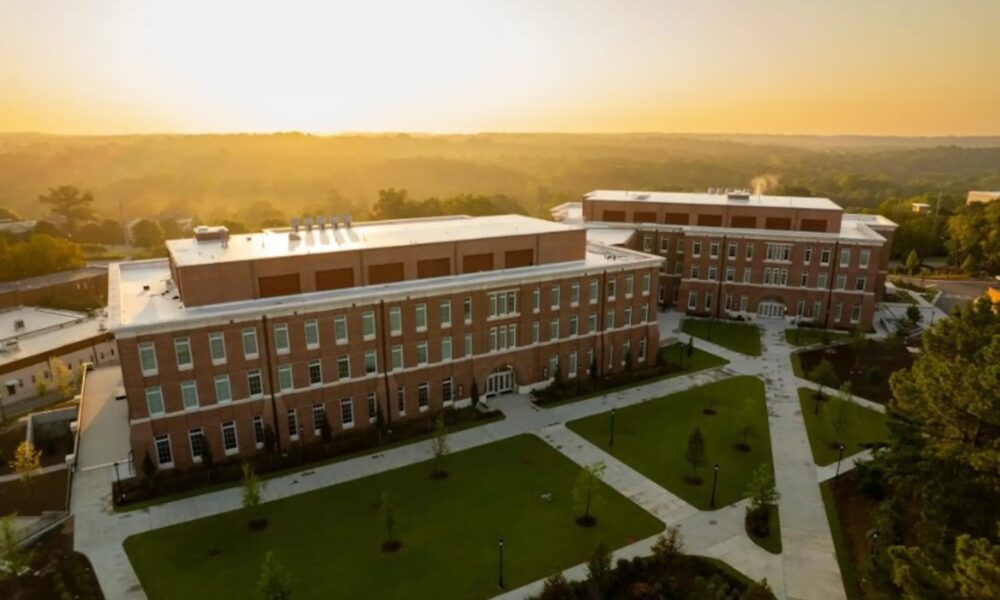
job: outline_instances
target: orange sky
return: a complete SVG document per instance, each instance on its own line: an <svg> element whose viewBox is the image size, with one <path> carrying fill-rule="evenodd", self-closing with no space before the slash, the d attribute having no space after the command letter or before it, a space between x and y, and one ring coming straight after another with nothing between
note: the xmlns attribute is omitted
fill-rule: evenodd
<svg viewBox="0 0 1000 600"><path fill-rule="evenodd" d="M522 131L626 132L631 131L930 135L1000 135L1000 0L756 0L736 1L556 0L303 2L102 0L0 0L0 131L99 133L268 131L412 131L435 132Z"/></svg>

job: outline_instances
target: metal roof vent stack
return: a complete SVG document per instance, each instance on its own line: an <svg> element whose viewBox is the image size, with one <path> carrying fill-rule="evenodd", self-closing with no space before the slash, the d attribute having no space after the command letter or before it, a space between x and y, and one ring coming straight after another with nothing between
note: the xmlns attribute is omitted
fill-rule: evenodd
<svg viewBox="0 0 1000 600"><path fill-rule="evenodd" d="M298 217L292 217L290 223L292 232L297 234L299 227L299 222L300 222Z"/></svg>
<svg viewBox="0 0 1000 600"><path fill-rule="evenodd" d="M311 231L313 223L313 218L309 216L307 216L303 218L303 222L306 232Z"/></svg>
<svg viewBox="0 0 1000 600"><path fill-rule="evenodd" d="M346 228L350 228L351 226L351 215L347 214L349 215L345 215L344 219L344 223Z"/></svg>
<svg viewBox="0 0 1000 600"><path fill-rule="evenodd" d="M331 228L333 229L337 229L339 225L339 215L332 215L330 218Z"/></svg>
<svg viewBox="0 0 1000 600"><path fill-rule="evenodd" d="M325 229L326 220L325 216L318 216L316 219L317 226L320 231L321 229L321 231Z"/></svg>

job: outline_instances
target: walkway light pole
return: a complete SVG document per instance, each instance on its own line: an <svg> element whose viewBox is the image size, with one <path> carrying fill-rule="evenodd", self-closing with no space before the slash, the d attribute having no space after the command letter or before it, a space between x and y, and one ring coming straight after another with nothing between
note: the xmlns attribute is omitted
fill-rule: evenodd
<svg viewBox="0 0 1000 600"><path fill-rule="evenodd" d="M117 486L116 489L116 494L118 502L120 503L123 497L121 490L121 483L119 471L119 466L118 461L114 461L113 465L116 477Z"/></svg>
<svg viewBox="0 0 1000 600"><path fill-rule="evenodd" d="M612 407L611 414L611 418L609 440L609 446L613 447L614 443L615 427L616 409Z"/></svg>
<svg viewBox="0 0 1000 600"><path fill-rule="evenodd" d="M498 581L498 588L502 590L505 587L504 584L503 555L504 557L504 540L501 536L498 541L499 558Z"/></svg>
<svg viewBox="0 0 1000 600"><path fill-rule="evenodd" d="M717 484L718 476L720 467L718 463L716 463L713 468L713 480L711 496L710 503L710 508L715 508L715 503Z"/></svg>
<svg viewBox="0 0 1000 600"><path fill-rule="evenodd" d="M845 444L841 443L838 446L839 453L834 481L836 486L839 479L839 474L842 460L845 448Z"/></svg>

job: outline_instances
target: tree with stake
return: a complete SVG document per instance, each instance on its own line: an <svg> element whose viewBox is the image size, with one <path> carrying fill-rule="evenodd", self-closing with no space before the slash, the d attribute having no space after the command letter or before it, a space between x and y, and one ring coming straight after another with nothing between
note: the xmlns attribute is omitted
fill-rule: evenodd
<svg viewBox="0 0 1000 600"><path fill-rule="evenodd" d="M380 500L380 507L383 517L385 539L382 545L383 552L396 552L402 545L401 541L395 539L394 530L396 523L396 515L395 508L387 491L382 493Z"/></svg>
<svg viewBox="0 0 1000 600"><path fill-rule="evenodd" d="M26 486L30 486L33 478L37 471L41 470L41 452L30 442L26 440L20 443L16 449L14 458L9 464L11 471L18 475L20 479Z"/></svg>
<svg viewBox="0 0 1000 600"><path fill-rule="evenodd" d="M432 450L434 457L434 467L432 475L433 479L443 479L448 477L448 473L443 467L443 462L445 457L450 451L450 446L447 437L447 430L444 423L443 414L439 414L435 421L434 437L432 441Z"/></svg>
<svg viewBox="0 0 1000 600"><path fill-rule="evenodd" d="M815 399L814 415L818 415L819 411L819 404L823 397L823 387L836 387L839 383L839 379L833 365L825 358L808 373L808 378L818 384L818 390Z"/></svg>
<svg viewBox="0 0 1000 600"><path fill-rule="evenodd" d="M905 262L905 267L909 275L912 277L919 267L921 263L920 258L915 249L910 251Z"/></svg>
<svg viewBox="0 0 1000 600"><path fill-rule="evenodd" d="M576 519L577 524L584 527L593 527L598 520L591 513L592 509L597 502L599 483L603 476L606 466L603 462L597 462L581 469L573 489L573 497L578 510L583 514Z"/></svg>
<svg viewBox="0 0 1000 600"><path fill-rule="evenodd" d="M261 495L259 481L252 466L248 462L244 462L242 466L242 474L243 476L241 486L242 506L252 515L248 525L251 530L258 531L266 527L268 522L266 518L253 516L256 512L261 502Z"/></svg>
<svg viewBox="0 0 1000 600"><path fill-rule="evenodd" d="M257 585L257 599L262 600L289 600L292 596L292 578L286 569L270 550L265 556L261 569Z"/></svg>
<svg viewBox="0 0 1000 600"><path fill-rule="evenodd" d="M687 444L687 449L685 453L685 459L692 467L694 475L685 478L685 482L691 485L700 485L702 481L698 474L698 469L704 464L705 456L705 441L699 427L696 426L689 436Z"/></svg>
<svg viewBox="0 0 1000 600"><path fill-rule="evenodd" d="M759 537L766 537L770 530L769 525L770 513L780 497L775 488L774 477L769 465L761 465L755 470L746 494L751 498L746 510L746 528L750 534Z"/></svg>
<svg viewBox="0 0 1000 600"><path fill-rule="evenodd" d="M843 435L854 422L854 414L851 397L851 386L850 382L844 382L834 399L830 416L830 424L835 439L831 441L831 447L837 448L843 442Z"/></svg>

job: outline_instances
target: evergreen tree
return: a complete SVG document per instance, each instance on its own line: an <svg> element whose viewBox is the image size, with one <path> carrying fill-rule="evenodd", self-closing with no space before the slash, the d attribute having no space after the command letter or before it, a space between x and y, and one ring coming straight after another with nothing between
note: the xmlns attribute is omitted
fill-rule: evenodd
<svg viewBox="0 0 1000 600"><path fill-rule="evenodd" d="M257 599L262 600L289 600L292 596L292 579L286 568L275 556L270 550L266 555L260 571L257 586Z"/></svg>

